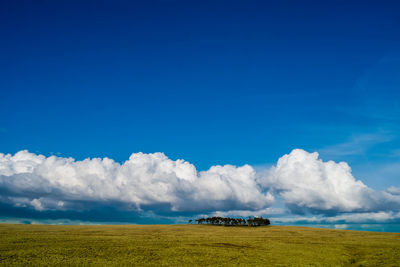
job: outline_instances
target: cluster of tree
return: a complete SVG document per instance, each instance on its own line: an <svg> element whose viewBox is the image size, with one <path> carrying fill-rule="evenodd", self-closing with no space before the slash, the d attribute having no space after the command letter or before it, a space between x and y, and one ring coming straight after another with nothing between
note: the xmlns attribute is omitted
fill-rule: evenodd
<svg viewBox="0 0 400 267"><path fill-rule="evenodd" d="M271 224L269 219L265 219L261 217L252 217L254 218L249 217L247 220L242 218L231 218L217 217L213 216L215 217L195 219L197 220L194 220L199 224L221 225L228 226L246 226L244 225L253 226L263 226ZM189 224L193 222L193 220L189 220Z"/></svg>

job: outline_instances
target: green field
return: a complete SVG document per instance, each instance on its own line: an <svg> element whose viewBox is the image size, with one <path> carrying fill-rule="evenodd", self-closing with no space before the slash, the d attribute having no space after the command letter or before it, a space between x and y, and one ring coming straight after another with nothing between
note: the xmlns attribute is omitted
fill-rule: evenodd
<svg viewBox="0 0 400 267"><path fill-rule="evenodd" d="M282 226L254 227L232 227L197 225L161 225L119 226L62 226L40 225L20 225L0 224L0 265L6 266L15 265L95 265L178 266L283 266L400 266L400 233L383 233Z"/></svg>

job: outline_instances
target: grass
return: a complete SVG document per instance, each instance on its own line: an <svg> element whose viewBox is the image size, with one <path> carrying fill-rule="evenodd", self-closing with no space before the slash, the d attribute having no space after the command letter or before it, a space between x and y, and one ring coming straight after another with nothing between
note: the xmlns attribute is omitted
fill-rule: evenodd
<svg viewBox="0 0 400 267"><path fill-rule="evenodd" d="M20 225L0 224L0 266L71 265L97 265L124 266L128 265L145 266L302 266L400 266L400 233L382 233L283 226L255 227L224 227L200 225L151 225L129 226L62 226L40 225Z"/></svg>

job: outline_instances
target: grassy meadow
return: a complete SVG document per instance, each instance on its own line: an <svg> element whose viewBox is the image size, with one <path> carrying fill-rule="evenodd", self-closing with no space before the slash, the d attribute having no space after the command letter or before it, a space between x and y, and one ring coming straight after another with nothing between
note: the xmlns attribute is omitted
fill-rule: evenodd
<svg viewBox="0 0 400 267"><path fill-rule="evenodd" d="M400 233L383 233L282 226L252 227L232 227L197 225L139 225L107 226L69 226L0 224L0 266L51 265L107 265L122 266L126 265L147 266L293 266L400 266Z"/></svg>

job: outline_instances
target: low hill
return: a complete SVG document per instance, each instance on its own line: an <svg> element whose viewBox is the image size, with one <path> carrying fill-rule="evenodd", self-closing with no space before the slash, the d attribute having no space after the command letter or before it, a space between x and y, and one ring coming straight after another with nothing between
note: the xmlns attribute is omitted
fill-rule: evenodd
<svg viewBox="0 0 400 267"><path fill-rule="evenodd" d="M149 266L219 266L223 265L264 266L399 266L400 258L400 234L321 229L302 227L278 226L252 227L217 227L205 225L141 225L107 226L62 226L40 225L20 225L0 224L0 265L6 266L17 265L112 265L119 266L126 265Z"/></svg>

